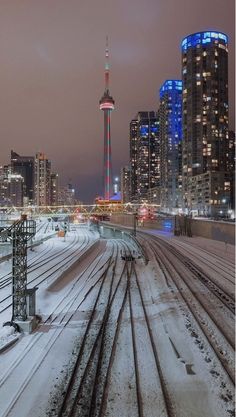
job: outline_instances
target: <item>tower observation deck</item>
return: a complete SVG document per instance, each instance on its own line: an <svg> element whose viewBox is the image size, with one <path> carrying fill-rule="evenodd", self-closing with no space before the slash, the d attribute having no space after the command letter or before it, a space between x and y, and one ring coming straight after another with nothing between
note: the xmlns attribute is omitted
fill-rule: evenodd
<svg viewBox="0 0 236 417"><path fill-rule="evenodd" d="M106 52L105 57L106 55L105 66L105 88L104 93L102 97L99 102L100 108L104 113L104 163L103 170L104 192L104 199L109 200L112 194L112 172L111 149L111 139L110 126L111 112L114 108L114 100L110 94L109 89L109 57L108 42L108 38L106 38Z"/></svg>

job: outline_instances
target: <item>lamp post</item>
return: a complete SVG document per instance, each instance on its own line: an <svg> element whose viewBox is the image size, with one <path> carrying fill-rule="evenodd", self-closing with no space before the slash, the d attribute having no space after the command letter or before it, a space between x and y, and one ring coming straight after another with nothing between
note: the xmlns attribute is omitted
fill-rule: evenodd
<svg viewBox="0 0 236 417"><path fill-rule="evenodd" d="M135 238L136 236L136 230L137 222L136 224L137 220L137 214L136 210L133 214L134 218L133 219L133 234Z"/></svg>

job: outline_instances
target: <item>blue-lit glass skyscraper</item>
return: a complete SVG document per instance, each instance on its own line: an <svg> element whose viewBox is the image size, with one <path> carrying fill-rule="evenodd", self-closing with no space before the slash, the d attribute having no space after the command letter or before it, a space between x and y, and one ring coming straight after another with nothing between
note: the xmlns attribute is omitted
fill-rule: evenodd
<svg viewBox="0 0 236 417"><path fill-rule="evenodd" d="M181 198L182 196L182 157L181 153L182 141L182 80L166 80L160 88L160 106L159 110L160 130L160 146L161 152L160 174L161 196L161 206L164 211L173 212L176 208L180 208L182 204Z"/></svg>
<svg viewBox="0 0 236 417"><path fill-rule="evenodd" d="M192 34L183 39L181 46L182 50L182 70L183 92L183 184L185 199L185 207L189 209L193 209L193 195L196 181L192 180L198 175L215 172L222 172L226 171L227 163L226 158L228 143L228 40L227 35L216 31L208 31ZM207 204L214 200L214 204L218 204L218 200L219 190L216 190L214 199L210 194L204 197ZM199 205L201 202L201 197L199 194Z"/></svg>

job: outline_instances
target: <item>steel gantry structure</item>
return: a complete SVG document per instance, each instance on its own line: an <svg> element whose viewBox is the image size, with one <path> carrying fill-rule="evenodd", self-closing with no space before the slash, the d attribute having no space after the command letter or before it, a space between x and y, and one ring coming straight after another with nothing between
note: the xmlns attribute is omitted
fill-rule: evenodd
<svg viewBox="0 0 236 417"><path fill-rule="evenodd" d="M90 218L90 217L95 215L102 216L110 216L113 214L132 214L137 213L145 209L155 213L160 209L160 205L156 204L142 203L143 204L129 203L124 204L122 203L113 203L109 202L107 203L103 203L87 205L81 204L75 205L41 206L15 207L14 206L8 207L0 207L0 217L4 222L4 218L8 216L12 216L12 218L19 216L21 214L27 214L28 218L34 219L40 216L49 216L78 215L82 215L86 219Z"/></svg>
<svg viewBox="0 0 236 417"><path fill-rule="evenodd" d="M25 321L27 318L27 252L27 242L36 234L36 223L33 219L28 220L26 215L22 215L20 220L15 221L10 227L3 228L0 234L4 239L10 239L12 242L12 318L11 322L18 321Z"/></svg>

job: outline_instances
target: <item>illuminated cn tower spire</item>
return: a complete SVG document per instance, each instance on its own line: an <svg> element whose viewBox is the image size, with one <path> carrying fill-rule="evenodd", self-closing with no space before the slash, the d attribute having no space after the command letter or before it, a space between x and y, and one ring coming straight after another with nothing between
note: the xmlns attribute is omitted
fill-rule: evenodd
<svg viewBox="0 0 236 417"><path fill-rule="evenodd" d="M104 199L109 200L112 194L112 174L111 151L111 143L110 124L110 120L111 112L114 108L114 101L109 91L109 60L108 41L108 37L106 37L106 52L105 57L106 55L105 66L105 90L103 95L99 102L100 106L100 110L103 110L104 114L104 170L103 174L104 186Z"/></svg>

